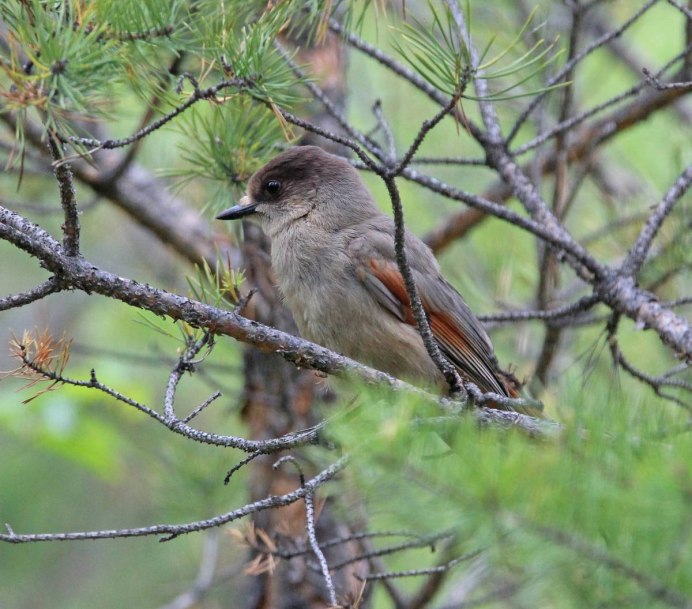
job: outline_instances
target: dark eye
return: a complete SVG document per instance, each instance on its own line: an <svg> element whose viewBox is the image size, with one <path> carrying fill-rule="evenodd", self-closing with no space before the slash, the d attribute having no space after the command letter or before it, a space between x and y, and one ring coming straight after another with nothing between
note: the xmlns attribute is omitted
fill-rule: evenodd
<svg viewBox="0 0 692 609"><path fill-rule="evenodd" d="M277 180L269 180L265 185L265 190L268 194L273 195L277 194L281 187L281 182Z"/></svg>

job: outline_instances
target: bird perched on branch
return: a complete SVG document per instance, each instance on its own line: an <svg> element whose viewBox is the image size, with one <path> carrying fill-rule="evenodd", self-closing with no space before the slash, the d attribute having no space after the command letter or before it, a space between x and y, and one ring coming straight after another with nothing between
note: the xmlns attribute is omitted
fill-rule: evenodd
<svg viewBox="0 0 692 609"><path fill-rule="evenodd" d="M315 146L301 146L281 153L253 175L239 204L219 214L216 218L226 220L254 216L271 238L271 260L279 287L303 337L397 377L441 388L445 386L445 378L429 355L417 328L405 284L396 262L394 221L380 211L358 173L345 159L330 154ZM410 268L433 335L441 351L455 367L464 380L473 382L483 391L510 397L517 396L518 383L514 377L500 369L488 336L459 293L442 277L439 266L430 249L418 237L406 232L405 245Z"/></svg>

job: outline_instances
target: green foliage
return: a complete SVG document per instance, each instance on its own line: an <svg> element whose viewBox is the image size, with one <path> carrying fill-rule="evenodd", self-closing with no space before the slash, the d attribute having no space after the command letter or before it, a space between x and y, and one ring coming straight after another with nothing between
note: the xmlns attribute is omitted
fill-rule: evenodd
<svg viewBox="0 0 692 609"><path fill-rule="evenodd" d="M496 39L493 34L474 66L467 42L461 36L451 11L446 5L439 11L430 0L431 25L426 24L416 19L404 24L401 35L406 44L402 44L395 40L393 45L402 58L433 86L451 97L461 93L463 98L476 100L480 97L466 93L467 85L472 76L480 75L485 80L506 78L523 72L522 76L485 97L496 101L534 95L540 92L561 86L565 83L553 87L510 93L539 74L561 55L562 51L550 54L556 43L546 44L542 38L529 49L509 63L493 71L489 69L514 52L521 43L522 36L532 20L535 10L529 16L521 29L511 41L493 57L486 59ZM469 17L468 26L471 34L471 21ZM467 3L467 16L471 12Z"/></svg>
<svg viewBox="0 0 692 609"><path fill-rule="evenodd" d="M181 122L180 130L189 141L179 145L184 166L167 171L166 175L177 177L179 187L196 178L204 178L214 182L217 188L210 199L211 207L215 208L218 201L228 198L229 185L237 193L253 173L276 152L276 145L284 136L281 125L272 111L248 98L236 96L209 107L198 106L191 109Z"/></svg>
<svg viewBox="0 0 692 609"><path fill-rule="evenodd" d="M120 39L136 39L151 40L158 36L173 33L173 25L179 18L179 14L184 4L183 0L96 0L93 4L97 22L108 24L110 35Z"/></svg>
<svg viewBox="0 0 692 609"><path fill-rule="evenodd" d="M300 3L295 1L268 4L261 2L203 0L194 6L194 18L188 21L190 48L200 59L205 70L218 69L227 79L238 78L247 82L246 90L256 99L271 104L284 105L289 104L296 99L292 89L296 79L290 68L274 48L274 41L282 30L286 28L292 15L300 9Z"/></svg>
<svg viewBox="0 0 692 609"><path fill-rule="evenodd" d="M169 79L162 77L160 49L174 52L173 26L180 9L181 1L150 0L119 2L100 0L89 3L0 0L0 16L8 28L8 48L0 47L0 98L4 100L2 111L17 111L20 117L29 110L37 110L45 129L57 132L64 136L77 135L79 131L73 120L76 114L87 120L108 116L113 109L114 91L119 83L128 83L144 98L165 96ZM18 123L19 141L23 141L21 119Z"/></svg>
<svg viewBox="0 0 692 609"><path fill-rule="evenodd" d="M201 265L195 265L195 276L190 276L186 278L192 295L195 299L218 308L223 308L226 302L236 306L240 300L240 287L244 282L244 272L234 270L231 266L230 260L223 262L217 257L213 270L205 260Z"/></svg>
<svg viewBox="0 0 692 609"><path fill-rule="evenodd" d="M7 25L9 46L0 48L0 96L4 101L2 111L18 111L20 115L32 109L37 109L44 127L66 136L79 134L79 129L72 120L75 115L90 119L107 116L113 110L116 88L124 83L149 103L178 104L172 90L172 79L164 65L185 53L199 70L197 79L202 86L207 76L244 81L243 90L255 100L271 107L289 104L297 99L294 92L296 80L289 67L274 48L274 40L301 8L300 2L282 2L272 6L262 2L208 0L188 5L186 13L183 1L151 0L117 2L113 0L95 0L88 3L0 0L0 16ZM254 109L249 118L258 119L262 112ZM22 121L18 121L19 141L23 139Z"/></svg>
<svg viewBox="0 0 692 609"><path fill-rule="evenodd" d="M94 23L94 8L75 9L72 3L53 3L49 5L41 0L19 2L4 0L0 6L0 15L8 28L9 49L4 49L0 59L3 75L0 85L0 96L5 100L4 109L24 111L33 107L46 117L44 123L48 129L59 130L69 129L67 118L72 111L92 117L103 111L112 80L117 73L116 43L106 37L107 25Z"/></svg>
<svg viewBox="0 0 692 609"><path fill-rule="evenodd" d="M448 7L442 9L444 16L441 16L433 4L429 3L432 20L432 28L415 19L410 23L405 23L401 32L402 38L407 44L408 49L395 40L394 46L398 53L422 76L431 84L450 96L464 92L471 72L472 61L466 43L458 36L453 17Z"/></svg>
<svg viewBox="0 0 692 609"><path fill-rule="evenodd" d="M590 607L627 598L627 607L657 607L656 596L634 577L625 577L627 567L682 597L692 595L692 444L687 420L677 409L666 414L648 403L633 405L623 393L606 409L599 405L580 404L577 395L571 396L577 416L557 441L534 441L521 434L478 429L470 416L461 420L439 419L440 413L410 397L391 398L361 387L356 406L350 405L347 414L335 417L327 429L333 440L352 457L343 486L358 488L373 519L371 529L405 529L420 535L450 531L455 535L452 557L483 548L482 561L489 574L486 591L497 590L499 580L511 582L520 589L515 601L525 606ZM402 565L409 569L427 567L431 559L419 554L416 565L408 555Z"/></svg>
<svg viewBox="0 0 692 609"><path fill-rule="evenodd" d="M178 61L184 48L184 28L181 24L184 0L147 0L143 2L136 0L95 0L95 9L98 23L107 24L107 36L119 42L118 53L121 64L121 77L141 99L151 104L153 100L164 100L170 104L175 104L174 90L171 76L166 68L171 55Z"/></svg>

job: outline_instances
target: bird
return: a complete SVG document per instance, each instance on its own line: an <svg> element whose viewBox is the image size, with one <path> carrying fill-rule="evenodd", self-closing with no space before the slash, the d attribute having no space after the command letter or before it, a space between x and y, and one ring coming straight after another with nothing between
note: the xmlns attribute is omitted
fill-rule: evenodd
<svg viewBox="0 0 692 609"><path fill-rule="evenodd" d="M396 263L394 220L379 209L357 170L344 158L328 153L316 146L298 146L284 151L264 165L249 179L246 195L235 205L216 215L219 220L249 219L257 221L271 240L271 262L281 296L292 313L301 336L355 360L397 377L442 392L447 386L444 376L428 354L416 324L403 278ZM416 235L406 231L404 242L410 269L433 336L440 350L453 365L463 380L474 384L482 391L517 398L520 386L514 375L501 369L489 337L460 294L443 276L434 254Z"/></svg>

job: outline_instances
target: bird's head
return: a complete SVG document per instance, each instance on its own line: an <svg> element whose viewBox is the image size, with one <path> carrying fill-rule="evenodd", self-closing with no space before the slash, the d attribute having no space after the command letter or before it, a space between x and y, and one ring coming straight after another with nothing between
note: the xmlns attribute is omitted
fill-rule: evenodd
<svg viewBox="0 0 692 609"><path fill-rule="evenodd" d="M254 174L249 181L246 196L242 197L238 204L220 213L216 219L229 220L246 217L258 220L266 232L272 237L296 222L306 221L329 230L348 228L377 212L370 193L366 188L356 170L344 159L328 153L315 146L299 146L281 153Z"/></svg>

